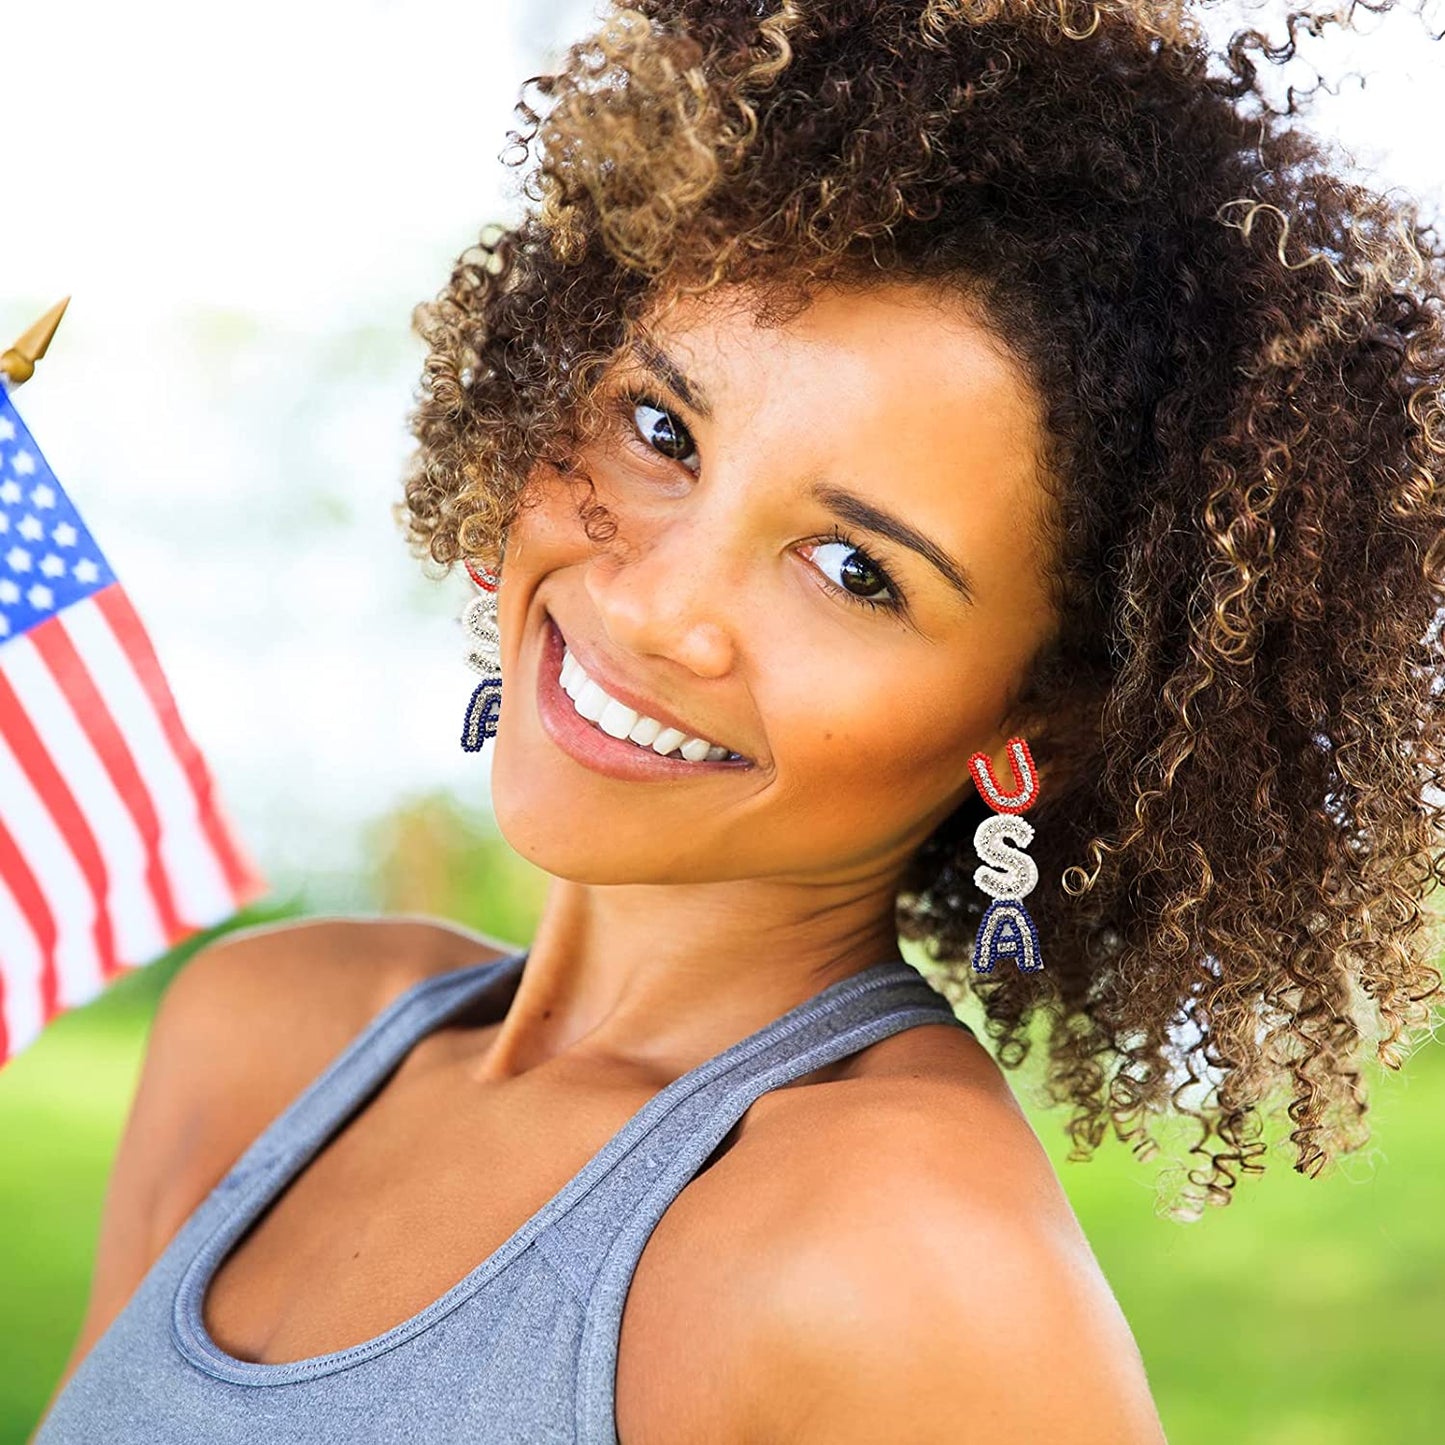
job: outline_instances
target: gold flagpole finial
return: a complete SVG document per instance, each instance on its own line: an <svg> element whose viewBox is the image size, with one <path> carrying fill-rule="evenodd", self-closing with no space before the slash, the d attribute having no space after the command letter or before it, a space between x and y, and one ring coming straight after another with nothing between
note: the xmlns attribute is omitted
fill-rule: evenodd
<svg viewBox="0 0 1445 1445"><path fill-rule="evenodd" d="M36 362L44 356L71 298L67 296L48 311L6 350L0 354L0 372L16 387L33 376Z"/></svg>

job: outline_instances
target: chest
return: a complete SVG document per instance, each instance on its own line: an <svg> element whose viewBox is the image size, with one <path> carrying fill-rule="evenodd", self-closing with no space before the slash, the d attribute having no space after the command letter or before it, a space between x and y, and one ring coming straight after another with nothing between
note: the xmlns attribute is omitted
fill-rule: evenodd
<svg viewBox="0 0 1445 1445"><path fill-rule="evenodd" d="M420 1049L324 1143L230 1250L211 1278L202 1304L203 1323L215 1344L238 1359L273 1364L326 1354L367 1341L420 1313L491 1256L558 1193L657 1090L633 1078L540 1071L480 1088ZM703 1416L726 1407L730 1320L745 1317L746 1300L728 1298L727 1241L756 1198L747 1181L764 1154L754 1138L784 1098L799 1098L796 1084L758 1099L669 1207L646 1244L626 1302L619 1342L617 1396L624 1445L678 1439L678 1400ZM689 1320L686 1350L679 1349L678 1320ZM698 1379L699 1361L709 1361L706 1384ZM712 1167L727 1155L727 1171Z"/></svg>

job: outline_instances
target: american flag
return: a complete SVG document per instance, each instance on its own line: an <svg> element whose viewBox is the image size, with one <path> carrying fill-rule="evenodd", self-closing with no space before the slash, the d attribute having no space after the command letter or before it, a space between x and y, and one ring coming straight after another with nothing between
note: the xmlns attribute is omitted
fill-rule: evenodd
<svg viewBox="0 0 1445 1445"><path fill-rule="evenodd" d="M266 890L266 883L235 838L202 756L185 729L145 630L120 583L39 452L0 382L0 1065L30 1043L57 1013L92 999L121 971L154 961L182 939L230 916Z"/></svg>

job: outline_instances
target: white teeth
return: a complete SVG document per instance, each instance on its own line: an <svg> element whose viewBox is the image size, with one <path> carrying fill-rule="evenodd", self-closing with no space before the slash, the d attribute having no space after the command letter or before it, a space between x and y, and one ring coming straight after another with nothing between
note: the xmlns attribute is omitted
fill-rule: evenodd
<svg viewBox="0 0 1445 1445"><path fill-rule="evenodd" d="M583 681L581 689L574 699L574 706L577 712L590 722L597 722L610 699L595 682L588 678Z"/></svg>
<svg viewBox="0 0 1445 1445"><path fill-rule="evenodd" d="M639 718L628 733L629 739L643 747L649 747L662 730L662 725L655 719L644 716Z"/></svg>
<svg viewBox="0 0 1445 1445"><path fill-rule="evenodd" d="M686 735L677 729L671 728L663 728L651 745L652 749L660 755L665 755L677 749L686 739Z"/></svg>
<svg viewBox="0 0 1445 1445"><path fill-rule="evenodd" d="M620 739L626 738L639 719L639 715L634 710L615 700L609 698L601 714L596 720L598 727L612 737Z"/></svg>
<svg viewBox="0 0 1445 1445"><path fill-rule="evenodd" d="M732 755L727 748L700 737L690 737L678 729L663 726L658 720L640 714L610 696L590 678L570 651L565 651L558 679L562 689L573 700L575 711L615 739L628 739L641 747L649 747L661 756L677 753L690 762L719 761Z"/></svg>

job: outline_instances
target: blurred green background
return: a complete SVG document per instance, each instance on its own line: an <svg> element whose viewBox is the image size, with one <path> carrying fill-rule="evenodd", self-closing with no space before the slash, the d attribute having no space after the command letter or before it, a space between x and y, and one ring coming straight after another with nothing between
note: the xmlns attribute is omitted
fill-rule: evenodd
<svg viewBox="0 0 1445 1445"><path fill-rule="evenodd" d="M1031 1101L1033 1060L1009 1078L1045 1144L1137 1337L1171 1445L1371 1445L1438 1441L1445 1433L1445 1395L1438 1372L1445 1331L1445 1178L1438 1122L1445 1110L1445 1046L1427 1040L1399 1075L1371 1071L1373 1143L1318 1180L1293 1174L1286 1150L1274 1153L1265 1176L1244 1181L1233 1204L1185 1226L1155 1214L1156 1162L1141 1165L1111 1140L1088 1163L1068 1163L1061 1113L1040 1111ZM41 1039L0 1073L0 1443L26 1439L66 1359L83 1310L104 1186L140 1066L151 1012L168 980L209 933L162 961L122 979L102 998L55 1021ZM371 828L366 841L375 866L369 882L384 911L432 913L521 945L528 938L544 893L544 878L443 794L416 799ZM311 911L299 894L246 911L229 927Z"/></svg>

